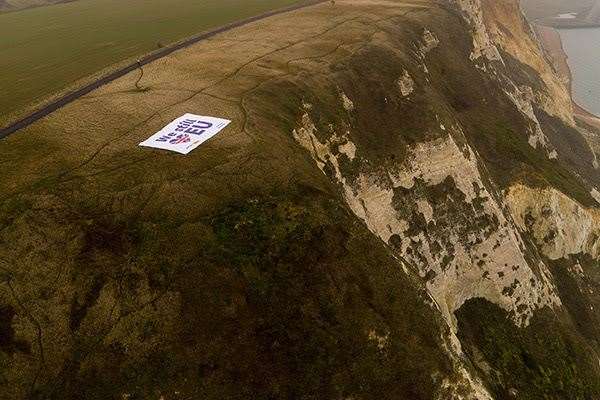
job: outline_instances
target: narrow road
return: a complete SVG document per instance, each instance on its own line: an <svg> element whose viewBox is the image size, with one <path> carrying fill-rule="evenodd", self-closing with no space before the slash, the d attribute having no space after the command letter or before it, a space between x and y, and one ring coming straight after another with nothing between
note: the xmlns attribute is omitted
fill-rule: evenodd
<svg viewBox="0 0 600 400"><path fill-rule="evenodd" d="M0 140L17 131L30 125L66 105L102 86L111 82L143 66L168 55L178 50L182 49L223 32L272 16L296 10L325 2L331 0L307 0L297 4L286 8L278 9L252 17L225 25L210 31L205 32L176 43L140 58L139 62L135 62L112 72L72 92L70 92L37 110L23 118L5 127L0 130Z"/></svg>

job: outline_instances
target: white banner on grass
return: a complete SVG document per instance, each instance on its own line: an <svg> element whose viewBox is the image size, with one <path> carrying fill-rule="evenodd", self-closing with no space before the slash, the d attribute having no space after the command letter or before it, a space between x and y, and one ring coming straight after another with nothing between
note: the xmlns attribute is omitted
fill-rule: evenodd
<svg viewBox="0 0 600 400"><path fill-rule="evenodd" d="M224 119L205 116L201 116L188 113L176 119L152 136L138 145L142 146L163 149L177 152L183 154L187 154L204 142L214 136L227 126L231 121Z"/></svg>

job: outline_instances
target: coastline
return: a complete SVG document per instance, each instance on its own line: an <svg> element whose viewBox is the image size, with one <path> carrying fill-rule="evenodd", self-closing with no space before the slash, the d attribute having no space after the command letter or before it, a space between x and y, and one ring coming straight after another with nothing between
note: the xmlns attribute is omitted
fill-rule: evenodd
<svg viewBox="0 0 600 400"><path fill-rule="evenodd" d="M569 91L573 108L574 116L586 123L600 129L600 116L595 115L578 104L574 98L572 81L573 77L568 61L568 56L564 48L562 40L557 29L550 26L533 23L533 27L544 51L550 60L554 68L564 82L567 86Z"/></svg>

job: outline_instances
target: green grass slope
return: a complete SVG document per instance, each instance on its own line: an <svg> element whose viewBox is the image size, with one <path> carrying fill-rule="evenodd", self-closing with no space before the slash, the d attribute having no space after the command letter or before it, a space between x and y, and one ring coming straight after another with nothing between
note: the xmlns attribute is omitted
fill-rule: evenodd
<svg viewBox="0 0 600 400"><path fill-rule="evenodd" d="M10 13L0 14L0 91L0 125L6 124L12 114L13 119L32 106L70 87L76 82L98 73L114 64L129 60L184 38L228 23L300 2L296 0L235 0L231 1L205 0L200 1L182 0L84 0Z"/></svg>
<svg viewBox="0 0 600 400"><path fill-rule="evenodd" d="M145 90L135 90L136 74L127 75L0 142L0 393L0 398L75 399L139 398L264 399L449 399L466 387L448 353L447 327L424 290L421 279L351 213L335 180L331 160L322 171L292 137L306 112L316 124L321 142L347 130L362 153L354 160L341 158L340 168L348 179L379 166L406 163L411 145L437 137L441 124L464 126L464 136L487 168L484 177L501 191L517 181L531 180L535 185L556 187L583 202L591 202L584 179L571 171L579 160L550 160L527 143L527 122L489 75L468 61L473 39L461 16L429 1L368 1L346 0L271 18L220 35L148 66L141 84ZM541 381L554 376L579 395L597 394L597 388L589 383L599 375L581 354L587 347L581 334L563 335L570 322L541 317L534 327L556 341L557 356L538 357L537 335L514 325L503 312L483 303L468 303L459 313L459 335L466 350L483 352L496 371L508 374L513 366L526 370L516 352L523 348L535 356L531 376ZM139 143L185 111L232 119L227 129L187 156L138 147ZM440 228L415 224L414 231L429 229L431 235L444 235L443 224L465 224L465 237L475 230L494 229L494 220L467 221L444 219L472 206L450 179L427 189L420 185L394 194L398 212L412 213L410 195L421 190L434 205ZM527 388L516 375L503 380L481 373L492 393L506 393L513 384L528 398L547 393L545 386ZM415 51L426 27L441 39L440 46L428 55L428 75ZM505 363L491 363L496 354L486 343L487 328L476 324L483 319L501 343L509 342ZM402 96L395 79L406 69L414 77L416 91L408 100ZM355 112L346 112L339 92L343 91L354 100ZM462 360L471 371L481 367L472 358ZM568 129L560 124L556 136Z"/></svg>

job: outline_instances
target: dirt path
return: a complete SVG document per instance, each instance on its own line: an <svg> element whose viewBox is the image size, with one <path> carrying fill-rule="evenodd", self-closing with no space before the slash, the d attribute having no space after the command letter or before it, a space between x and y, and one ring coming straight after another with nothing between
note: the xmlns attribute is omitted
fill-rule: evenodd
<svg viewBox="0 0 600 400"><path fill-rule="evenodd" d="M141 67L166 56L178 50L182 49L223 32L272 16L296 10L325 2L330 0L306 0L296 5L280 9L275 10L242 20L228 24L210 31L201 33L152 53L140 58L138 62L133 63L112 72L74 91L68 93L58 98L45 106L17 121L8 125L0 130L0 140L17 131L24 128L81 97Z"/></svg>

